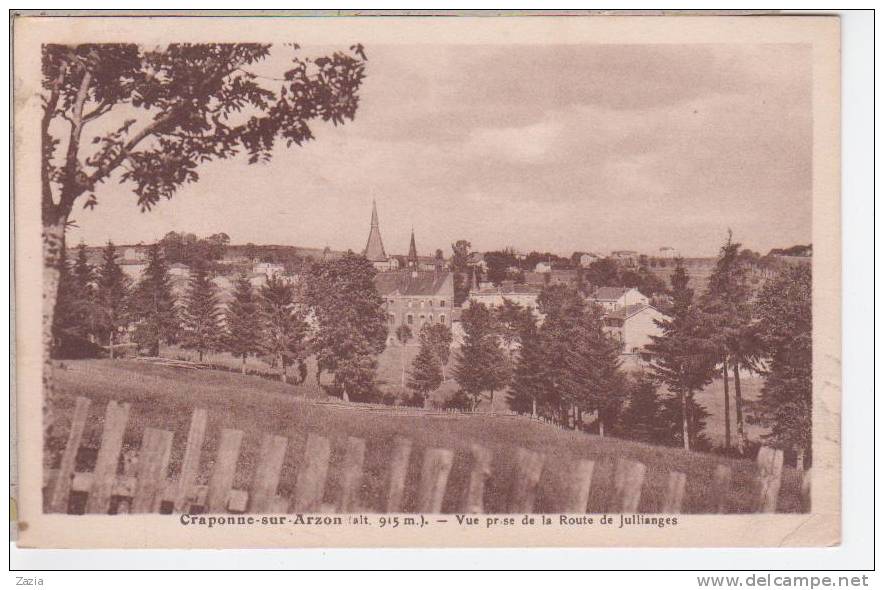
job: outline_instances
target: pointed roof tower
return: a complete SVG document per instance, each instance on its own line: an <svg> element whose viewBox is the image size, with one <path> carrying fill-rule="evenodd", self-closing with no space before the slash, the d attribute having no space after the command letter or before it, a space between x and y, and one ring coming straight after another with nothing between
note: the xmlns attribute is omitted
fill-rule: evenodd
<svg viewBox="0 0 884 590"><path fill-rule="evenodd" d="M389 260L385 252L379 229L379 223L376 204L373 199L372 206L372 212L370 233L368 239L364 252L365 257L372 262L383 262Z"/></svg>
<svg viewBox="0 0 884 590"><path fill-rule="evenodd" d="M408 257L408 266L415 268L418 266L418 258L413 227L412 229Z"/></svg>

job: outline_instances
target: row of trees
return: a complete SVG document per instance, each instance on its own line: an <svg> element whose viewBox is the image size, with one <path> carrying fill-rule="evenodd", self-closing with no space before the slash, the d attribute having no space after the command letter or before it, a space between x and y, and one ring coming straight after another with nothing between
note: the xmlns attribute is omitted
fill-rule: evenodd
<svg viewBox="0 0 884 590"><path fill-rule="evenodd" d="M704 432L708 412L694 397L714 380L722 379L724 396L725 451L743 455L748 448L747 423L756 423L768 428L767 442L793 450L801 463L811 448L812 353L811 276L809 265L783 265L772 274L758 272L757 258L727 236L706 289L696 296L682 262L677 260L666 292L667 317L659 322L660 331L643 354L648 370L628 375L619 364L620 347L604 327L601 311L586 303L577 287L547 286L540 295L537 308L544 318L541 324L531 312L511 302L493 310L477 304L463 310L464 343L456 357L454 376L461 390L451 403L474 409L483 397L493 400L495 392L507 390L511 409L543 415L576 428L585 428L584 414L593 413L596 431L691 449L705 449L711 445ZM744 399L742 378L748 371L765 377L760 397L750 404ZM731 401L734 405L735 431L731 422Z"/></svg>
<svg viewBox="0 0 884 590"><path fill-rule="evenodd" d="M132 339L147 355L158 356L162 342L197 351L200 362L211 351L226 351L241 359L244 373L248 357L260 354L278 369L281 381L288 382L288 367L298 366L297 383L307 378L306 357L315 353L317 360L317 383L323 370L334 374L330 392L343 398L372 399L377 393L375 382L376 356L385 348L386 324L382 301L372 283L374 270L364 258L350 253L337 260L313 264L301 289L280 277L271 277L257 290L243 274L235 282L232 301L226 306L220 305L218 288L212 281L206 265L198 262L192 266L188 287L180 302L175 299L167 262L158 244L150 247L144 275L134 286L118 265L115 247L109 242L103 253L103 262L97 270L89 265L84 246L79 248L75 264L64 263L55 331L57 356L90 341L106 344L113 359L116 340L131 330ZM73 338L78 344L65 346Z"/></svg>

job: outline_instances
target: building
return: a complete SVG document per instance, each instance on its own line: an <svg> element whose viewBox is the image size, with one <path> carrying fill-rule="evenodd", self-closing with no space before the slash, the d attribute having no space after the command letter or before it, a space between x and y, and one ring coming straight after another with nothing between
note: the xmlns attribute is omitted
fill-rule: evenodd
<svg viewBox="0 0 884 590"><path fill-rule="evenodd" d="M540 261L535 265L534 272L537 273L549 273L553 270L550 262L546 261Z"/></svg>
<svg viewBox="0 0 884 590"><path fill-rule="evenodd" d="M619 250L615 251L611 251L610 258L614 259L628 266L635 266L638 259L639 255L636 251L626 250Z"/></svg>
<svg viewBox="0 0 884 590"><path fill-rule="evenodd" d="M592 263L597 261L601 259L600 255L588 252L580 254L578 262L580 266L584 268L589 267Z"/></svg>
<svg viewBox="0 0 884 590"><path fill-rule="evenodd" d="M144 260L130 259L123 259L118 261L121 269L132 281L136 282L140 280L148 264Z"/></svg>
<svg viewBox="0 0 884 590"><path fill-rule="evenodd" d="M415 337L424 324L437 323L452 327L454 307L454 284L452 272L422 271L414 269L403 269L398 271L382 272L376 275L374 281L379 294L383 298L389 326L388 343L396 343L395 330L400 324L409 325Z"/></svg>
<svg viewBox="0 0 884 590"><path fill-rule="evenodd" d="M486 285L471 290L466 304L481 303L491 308L500 307L507 300L520 305L532 311L536 315L540 316L537 307L537 300L543 288L535 285L515 284L511 281L503 281L500 286Z"/></svg>
<svg viewBox="0 0 884 590"><path fill-rule="evenodd" d="M556 285L576 285L578 280L578 274L576 270L564 269L552 269L547 272L524 272L524 284L537 286Z"/></svg>
<svg viewBox="0 0 884 590"><path fill-rule="evenodd" d="M611 312L638 304L649 305L649 299L636 289L628 287L600 287L596 291L589 299L593 302L603 307L606 312Z"/></svg>
<svg viewBox="0 0 884 590"><path fill-rule="evenodd" d="M664 320L666 316L656 309L646 303L636 303L617 309L606 314L604 318L604 329L622 345L622 355L634 355L637 359L639 354L646 346L652 342L652 336L661 336L663 332L656 322Z"/></svg>
<svg viewBox="0 0 884 590"><path fill-rule="evenodd" d="M399 266L397 261L388 256L384 248L379 227L379 220L375 201L373 199L370 233L363 254L372 264L378 271L387 271L396 270Z"/></svg>
<svg viewBox="0 0 884 590"><path fill-rule="evenodd" d="M178 278L183 279L189 279L191 275L191 270L187 265L180 263L175 263L169 266L169 275L174 279Z"/></svg>
<svg viewBox="0 0 884 590"><path fill-rule="evenodd" d="M285 268L283 264L268 262L260 262L255 264L252 269L252 272L256 274L262 274L268 279L282 274L285 272Z"/></svg>
<svg viewBox="0 0 884 590"><path fill-rule="evenodd" d="M658 258L670 259L674 259L679 257L679 252L675 248L666 246L660 248L657 255Z"/></svg>

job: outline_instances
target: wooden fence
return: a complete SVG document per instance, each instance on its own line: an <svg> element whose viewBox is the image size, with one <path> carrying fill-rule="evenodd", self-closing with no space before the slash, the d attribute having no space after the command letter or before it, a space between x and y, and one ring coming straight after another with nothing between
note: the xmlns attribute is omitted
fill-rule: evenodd
<svg viewBox="0 0 884 590"><path fill-rule="evenodd" d="M194 410L177 479L167 478L174 433L146 427L139 452L122 452L123 442L131 405L110 401L105 409L104 426L93 472L76 472L76 464L91 404L89 398L77 397L71 425L59 467L44 473L44 503L46 512L70 512L72 492L86 493L85 512L89 514L109 514L113 497L117 497L115 513L195 512L218 513L342 513L368 511L361 503L360 494L366 450L364 439L348 437L339 480L340 493L335 505L324 503L332 446L328 438L309 433L291 498L277 494L288 438L267 433L262 440L251 484L246 490L233 489L244 432L231 429L222 429L211 474L206 485L196 483L208 424L206 409ZM451 449L426 448L423 453L414 509L421 513L440 513L455 455ZM510 513L532 513L545 459L542 454L518 447L515 453L515 468L510 482L507 508ZM638 512L647 468L643 463L623 458L616 460L611 493L614 501L611 511ZM380 510L392 513L403 512L407 472L412 458L412 440L397 436L387 463L385 501ZM756 511L776 513L783 469L783 452L763 446L758 456ZM483 513L485 483L492 472L492 452L476 443L470 447L472 461L458 510L464 513ZM577 460L570 470L564 490L560 490L564 512L586 513L595 464L590 460ZM687 479L684 472L670 471L659 507L661 513L681 513ZM731 467L719 463L710 482L717 512L724 512L731 483ZM810 478L806 471L800 481L802 504L808 506Z"/></svg>

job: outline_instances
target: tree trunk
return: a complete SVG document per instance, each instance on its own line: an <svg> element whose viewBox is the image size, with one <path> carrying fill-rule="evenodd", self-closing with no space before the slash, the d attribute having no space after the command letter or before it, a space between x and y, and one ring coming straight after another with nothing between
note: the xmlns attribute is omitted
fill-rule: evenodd
<svg viewBox="0 0 884 590"><path fill-rule="evenodd" d="M805 452L803 448L798 448L796 456L796 470L802 475L804 470L805 456Z"/></svg>
<svg viewBox="0 0 884 590"><path fill-rule="evenodd" d="M247 354L243 352L241 359L241 374L244 375L246 374L246 368Z"/></svg>
<svg viewBox="0 0 884 590"><path fill-rule="evenodd" d="M112 328L109 333L109 356L110 360L114 360L114 329Z"/></svg>
<svg viewBox="0 0 884 590"><path fill-rule="evenodd" d="M283 384L287 384L287 380L286 369L284 358L282 354L280 354L277 356L280 369L280 379Z"/></svg>
<svg viewBox="0 0 884 590"><path fill-rule="evenodd" d="M54 417L55 395L53 372L54 366L51 356L53 345L53 334L52 330L60 276L60 265L62 253L65 246L65 228L66 218L54 224L48 224L44 222L42 234L43 242L43 302L42 317L43 321L42 332L43 372L42 376L43 392L42 408L44 436L51 435Z"/></svg>
<svg viewBox="0 0 884 590"><path fill-rule="evenodd" d="M532 417L536 418L537 416L537 402L536 398L532 398Z"/></svg>
<svg viewBox="0 0 884 590"><path fill-rule="evenodd" d="M688 413L687 397L685 393L680 393L680 400L682 412L682 426L683 446L685 450L690 450L689 420Z"/></svg>
<svg viewBox="0 0 884 590"><path fill-rule="evenodd" d="M601 412L598 412L597 415L598 428L599 436L603 438L605 435L604 421L603 423Z"/></svg>
<svg viewBox="0 0 884 590"><path fill-rule="evenodd" d="M744 426L743 409L743 404L739 371L740 369L739 362L735 361L733 363L734 386L735 404L737 427L737 447L741 456L745 451L746 445L746 438Z"/></svg>
<svg viewBox="0 0 884 590"><path fill-rule="evenodd" d="M201 364L203 362L204 354L203 350L201 349L199 350L198 351L198 360Z"/></svg>
<svg viewBox="0 0 884 590"><path fill-rule="evenodd" d="M492 389L490 392L490 407L489 412L493 412L494 410L494 392Z"/></svg>
<svg viewBox="0 0 884 590"><path fill-rule="evenodd" d="M729 450L731 447L731 433L730 410L729 380L728 363L727 356L725 358L723 364L724 402L725 442L725 449Z"/></svg>

